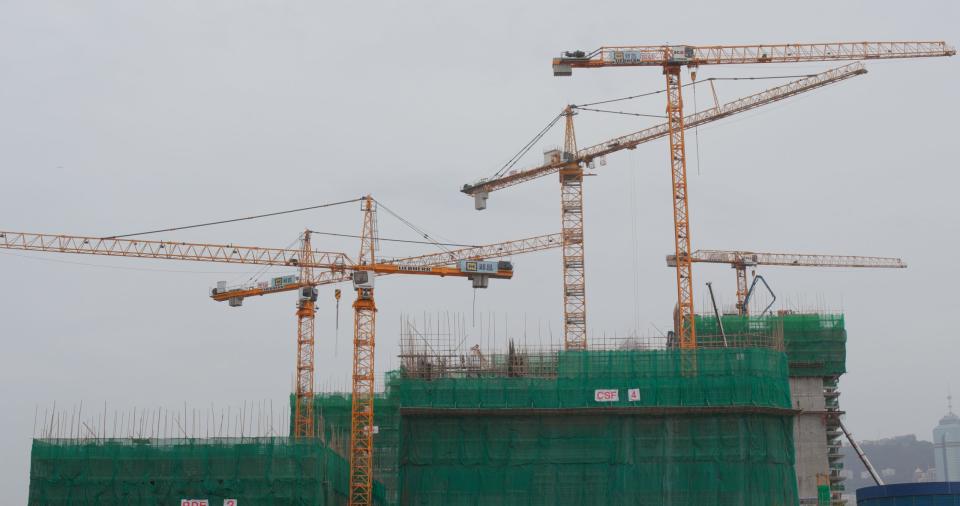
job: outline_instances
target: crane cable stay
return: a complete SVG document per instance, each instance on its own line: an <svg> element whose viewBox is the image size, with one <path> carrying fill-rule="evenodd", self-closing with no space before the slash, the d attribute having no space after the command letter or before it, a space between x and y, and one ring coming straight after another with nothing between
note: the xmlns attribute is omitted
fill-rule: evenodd
<svg viewBox="0 0 960 506"><path fill-rule="evenodd" d="M579 104L570 104L571 109L583 111L621 115L665 119L666 115L662 114L640 113L624 111L618 111L594 108L593 106L632 100L665 93L667 88L657 90L634 95ZM512 169L565 115L561 112L551 119L546 126L542 129L516 153L498 170L492 175L490 179L502 176ZM803 74L801 75L752 76L726 77L710 77L682 85L685 87L717 81L787 79L808 78L815 74Z"/></svg>
<svg viewBox="0 0 960 506"><path fill-rule="evenodd" d="M561 235L564 241L564 254L562 259L564 323L563 339L565 349L579 349L586 346L586 305L583 248L584 243L582 185L585 167L592 168L594 160L600 159L600 165L604 165L604 156L623 150L631 150L644 143L668 136L670 131L666 122L583 148L577 149L572 118L573 112L571 105L563 110L567 120L564 136L564 153L557 150L546 153L544 163L537 167L515 171L500 177L463 185L461 192L474 198L475 210L485 209L489 193L555 173L560 176L561 213ZM793 81L722 104L717 103L714 107L690 114L684 121L685 128L696 127L768 105L867 73L863 65L858 62L824 71L811 77Z"/></svg>

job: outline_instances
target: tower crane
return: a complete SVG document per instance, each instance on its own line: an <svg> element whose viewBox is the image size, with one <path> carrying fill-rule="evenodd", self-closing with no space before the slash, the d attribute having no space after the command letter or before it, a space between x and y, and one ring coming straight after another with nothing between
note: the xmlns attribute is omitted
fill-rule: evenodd
<svg viewBox="0 0 960 506"><path fill-rule="evenodd" d="M736 271L736 307L739 315L744 316L749 314L748 303L747 268L759 266L824 267L855 268L906 268L907 264L899 258L867 256L828 255L810 254L768 253L741 251L713 250L697 250L690 255L691 263L716 263L729 265ZM666 255L667 267L676 267L676 255Z"/></svg>
<svg viewBox="0 0 960 506"><path fill-rule="evenodd" d="M471 280L474 288L487 288L489 278L512 278L512 265L508 262L489 262L481 259L498 258L559 247L561 243L559 234L549 235L489 245L386 261L379 260L374 256L378 246L375 200L368 195L362 200L363 224L360 239L361 246L356 264L347 267L357 296L354 302L354 350L352 368L352 386L349 500L350 505L372 505L375 369L374 365L376 308L374 296L374 280L377 275L404 274L466 277ZM316 286L346 281L346 277L329 276L323 279L302 278L291 283L285 290L300 289L302 301L305 293L315 298ZM236 298L276 293L259 284L254 287L240 287L213 294L215 300L231 300ZM312 431L312 390L310 394L296 400L295 428L309 423ZM312 389L312 366L309 370Z"/></svg>
<svg viewBox="0 0 960 506"><path fill-rule="evenodd" d="M635 149L638 145L666 136L670 133L670 123L665 123L611 139L582 149L577 150L573 121L577 106L566 106L562 113L565 117L564 151L550 151L546 153L544 163L534 168L516 171L464 185L460 191L474 197L476 210L483 210L491 192L552 174L559 174L561 193L563 256L564 345L566 349L582 349L586 347L586 311L582 185L585 167L593 167L596 159L603 165L606 155L627 149ZM692 128L735 115L868 72L862 63L856 62L797 80L748 96L689 115L684 120L684 128Z"/></svg>
<svg viewBox="0 0 960 506"><path fill-rule="evenodd" d="M511 262L488 260L561 247L560 234L551 234L518 240L390 260L376 259L375 202L371 196L362 198L364 221L359 261L354 262L345 253L320 251L312 248L310 230L302 234L300 248L275 248L173 241L91 237L87 236L0 231L0 249L256 265L299 268L299 275L282 276L248 285L230 287L220 281L210 294L214 300L228 302L231 307L240 307L246 297L298 290L297 316L298 320L297 374L293 437L313 436L313 367L314 323L317 286L352 281L357 295L354 305L353 414L351 432L351 504L371 504L372 478L373 418L375 319L376 306L373 297L374 277L379 275L406 274L468 278L475 288L487 288L489 278L510 279L513 273Z"/></svg>
<svg viewBox="0 0 960 506"><path fill-rule="evenodd" d="M844 42L809 44L735 45L696 46L684 45L605 46L588 53L581 51L568 51L552 61L554 76L571 76L573 68L652 66L661 67L666 79L667 113L675 239L678 321L677 333L681 348L694 348L696 344L693 297L691 247L684 136L684 122L681 79L681 69L685 66L691 70L692 80L696 80L696 70L700 65L774 63L788 63L820 61L911 58L953 56L957 52L943 42Z"/></svg>

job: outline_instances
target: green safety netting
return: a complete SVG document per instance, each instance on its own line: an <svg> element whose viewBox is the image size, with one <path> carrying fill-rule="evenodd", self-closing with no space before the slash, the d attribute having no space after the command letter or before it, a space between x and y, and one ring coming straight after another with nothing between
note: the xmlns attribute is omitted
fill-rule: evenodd
<svg viewBox="0 0 960 506"><path fill-rule="evenodd" d="M661 350L643 351L634 350L565 352L559 354L555 378L495 377L471 378L444 378L427 381L398 375L388 381L387 389L392 397L397 397L402 407L459 408L542 408L631 407L689 407L741 405L745 406L790 407L790 394L787 379L787 365L784 355L773 350L760 348L738 349ZM597 389L618 391L618 401L599 404L594 400ZM639 400L629 400L629 389L639 390Z"/></svg>
<svg viewBox="0 0 960 506"><path fill-rule="evenodd" d="M831 490L829 485L819 485L817 488L818 499L817 506L830 506L832 501L832 497Z"/></svg>
<svg viewBox="0 0 960 506"><path fill-rule="evenodd" d="M788 358L791 376L838 376L845 373L846 345L847 337L842 314L788 314L784 315L755 316L743 317L736 315L727 315L721 316L725 334L761 334L772 335L782 330L783 343ZM695 322L698 334L720 335L720 330L716 318L712 316L697 316Z"/></svg>
<svg viewBox="0 0 960 506"><path fill-rule="evenodd" d="M794 505L798 503L792 439L792 419L788 416L740 415L713 415L635 416L597 412L587 415L483 416L413 416L404 418L401 457L401 505L696 505L763 506Z"/></svg>
<svg viewBox="0 0 960 506"><path fill-rule="evenodd" d="M127 506L179 505L182 499L207 499L212 506L223 504L224 499L237 499L239 505L346 505L349 470L346 460L316 441L281 438L218 438L214 439L180 439L34 440L32 447L29 504L40 506L122 505Z"/></svg>
<svg viewBox="0 0 960 506"><path fill-rule="evenodd" d="M374 424L376 428L374 439L374 485L376 494L383 497L386 504L397 504L397 497L399 469L398 464L400 413L396 399L378 395L374 400ZM348 455L351 421L351 395L332 393L315 394L314 401L315 419L315 434L342 455ZM293 407L294 398L292 395L290 401Z"/></svg>
<svg viewBox="0 0 960 506"><path fill-rule="evenodd" d="M594 504L763 505L794 505L798 501L794 467L793 426L785 354L772 349L639 350L563 352L556 358L556 378L499 377L411 378L398 371L388 374L386 394L376 399L375 476L384 484L389 503L418 505L590 505ZM315 408L324 437L335 440L349 434L349 396L326 395L316 397ZM594 400L596 390L617 390L620 401L599 403ZM640 400L629 401L630 389L639 389ZM720 408L707 413L696 413L699 408Z"/></svg>
<svg viewBox="0 0 960 506"><path fill-rule="evenodd" d="M794 505L797 500L786 355L773 349L751 348L560 352L554 373L539 377L500 377L412 378L399 371L389 374L385 393L375 399L375 499L378 504L446 505L649 504L745 505ZM182 498L204 498L219 506L224 498L235 498L246 504L344 504L349 471L346 459L350 427L350 397L327 393L314 398L317 437L308 441L273 438L170 440L35 440L32 457L30 505L124 504L135 505L176 504ZM596 402L596 391L617 392L617 402Z"/></svg>

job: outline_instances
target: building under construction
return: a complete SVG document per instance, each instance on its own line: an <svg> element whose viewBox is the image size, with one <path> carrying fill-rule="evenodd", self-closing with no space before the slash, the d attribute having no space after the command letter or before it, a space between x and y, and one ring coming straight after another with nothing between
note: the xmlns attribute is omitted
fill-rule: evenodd
<svg viewBox="0 0 960 506"><path fill-rule="evenodd" d="M833 498L840 499L838 437L832 421L838 414L835 379L844 372L845 334L842 315L790 314L759 317L724 316L722 334L715 317L698 318L699 348L687 351L670 345L670 339L613 339L582 352L512 346L498 353L485 353L478 347L461 349L441 332L403 331L401 368L388 374L385 391L375 398L374 502L378 504L691 504L758 505L830 504L832 495L817 477L832 476ZM347 504L351 400L349 394L321 393L314 398L315 438L39 439L34 442L29 504L167 504L190 496L215 501L230 498L249 504Z"/></svg>
<svg viewBox="0 0 960 506"><path fill-rule="evenodd" d="M299 275L243 286L217 285L210 297L238 308L246 297L293 291L297 293L297 369L287 437L156 437L156 431L120 439L79 424L69 438L47 437L34 440L29 501L36 506L97 504L206 506L217 504L454 505L640 504L785 506L799 504L842 504L838 377L845 372L845 329L842 315L792 314L748 316L747 265L830 265L800 254L783 264L775 256L692 250L684 131L866 73L858 61L729 102L700 111L683 111L681 74L686 66L695 85L697 72L707 66L941 57L956 54L946 43L909 41L715 46L604 46L592 51L566 51L551 61L555 77L602 67L653 67L663 72L666 103L665 123L578 149L572 117L587 108L570 105L493 176L461 187L484 210L491 192L556 173L560 183L560 234L392 260L377 258L376 201L370 196L328 205L360 202L364 216L359 257L314 250L307 230L298 249L0 231L0 246L7 249L257 265L296 269ZM583 187L586 171L605 164L605 156L661 138L668 140L677 296L672 333L656 339L588 340ZM375 275L401 274L467 278L474 288L486 288L489 279L511 279L513 255L555 248L562 250L564 346L556 348L509 344L500 350L470 346L447 331L402 333L400 368L387 374L383 392L374 394ZM351 281L354 293L352 393L314 393L314 323L318 286ZM737 271L737 315L705 317L694 310L693 263L729 262ZM554 124L565 125L563 148L547 151L540 167L513 168ZM604 104L644 96L638 95L587 104Z"/></svg>

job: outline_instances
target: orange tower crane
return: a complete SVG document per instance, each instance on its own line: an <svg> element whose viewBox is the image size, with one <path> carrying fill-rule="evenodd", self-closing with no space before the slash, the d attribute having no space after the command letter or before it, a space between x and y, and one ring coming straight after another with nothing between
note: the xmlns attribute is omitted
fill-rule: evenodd
<svg viewBox="0 0 960 506"><path fill-rule="evenodd" d="M312 407L314 376L314 323L317 286L343 282L354 279L354 272L373 273L360 276L399 274L413 274L443 276L470 276L485 287L487 278L498 276L475 275L451 266L457 265L467 270L477 264L464 262L511 257L516 255L561 247L560 234L550 234L530 238L391 260L382 260L375 264L367 259L368 255L355 264L345 256L336 258L334 264L321 266L324 270L316 271L317 263L299 262L300 276L281 276L269 280L234 286L221 282L212 290L211 298L217 301L227 301L231 307L241 306L244 298L298 290L298 339L293 430L293 437L308 437L313 435L314 421ZM364 229L366 233L368 215L372 224L375 201L369 197L363 200L365 206L369 204L371 209L365 210ZM312 251L309 246L311 231L305 231L301 238L301 252ZM366 329L367 312L364 313L362 329ZM299 265L295 257L290 265ZM361 248L361 253L366 254L370 250ZM299 258L308 258L304 252ZM367 244L376 241L367 239ZM361 366L367 362L361 360Z"/></svg>
<svg viewBox="0 0 960 506"><path fill-rule="evenodd" d="M555 234L393 260L370 266L358 266L344 253L313 250L309 231L302 236L300 248L294 249L158 240L130 239L4 231L0 231L0 249L173 260L300 268L300 276L280 276L269 281L234 287L221 282L212 290L211 299L228 302L233 307L242 305L243 298L297 290L299 294L297 309L298 322L296 383L293 437L311 436L314 427L312 413L314 350L313 352L316 286L350 280L353 270L372 270L383 276L400 272L443 276L464 274L458 268L450 267L464 261L505 257L560 247L560 235Z"/></svg>
<svg viewBox="0 0 960 506"><path fill-rule="evenodd" d="M550 151L546 153L544 164L533 168L516 171L464 185L461 191L474 197L476 210L485 209L489 193L558 172L561 185L561 195L563 254L564 345L566 349L581 349L586 347L586 308L582 186L585 167L593 167L595 159L604 164L606 155L627 149L635 149L638 145L666 136L670 133L670 124L664 123L577 150L573 121L577 106L567 106L562 113L565 118L565 135L563 151ZM692 128L744 112L868 72L861 63L853 63L801 79L723 104L715 103L714 107L684 117L684 128Z"/></svg>
<svg viewBox="0 0 960 506"><path fill-rule="evenodd" d="M489 262L481 259L498 258L559 247L561 238L557 234L389 261L378 261L375 256L378 246L375 199L368 195L362 199L363 221L360 250L357 264L339 266L341 272L349 271L356 294L354 309L354 349L352 369L352 402L349 500L351 505L372 504L373 464L373 434L375 378L374 358L376 306L374 296L374 280L376 275L393 274L406 274L466 277L471 280L474 288L487 288L489 278L512 278L512 265L508 262ZM214 291L215 300L230 301L231 305L239 305L242 298L297 289L301 290L300 300L316 298L316 286L346 281L344 277L330 276L323 279L303 277L275 290L261 284ZM298 383L298 388L310 386L309 394L306 390L296 392L296 416L294 427L309 426L312 435L312 403L312 356L308 364L299 353L298 376L309 374L310 383ZM307 231L304 241L310 240Z"/></svg>
<svg viewBox="0 0 960 506"><path fill-rule="evenodd" d="M740 316L749 315L748 300L747 268L759 266L824 267L851 268L906 268L907 264L899 258L887 257L780 253L766 253L743 251L709 250L698 250L689 255L692 263L717 263L730 265L736 272L736 283L737 311ZM676 267L676 255L667 255L667 267Z"/></svg>
<svg viewBox="0 0 960 506"><path fill-rule="evenodd" d="M510 279L514 271L510 262L491 262L484 259L505 257L560 247L560 235L556 234L391 260L375 261L375 201L368 196L363 199L364 222L359 262L353 262L343 253L312 250L309 231L302 236L300 249L276 248L155 240L148 240L0 231L0 249L256 265L300 268L300 276L284 276L246 286L228 287L221 281L210 295L215 300L228 302L231 307L241 306L244 298L297 290L300 295L298 303L298 352L294 437L313 435L312 401L313 389L313 351L316 286L352 280L357 294L354 323L353 395L350 466L350 505L372 504L373 422L375 319L376 306L373 297L374 275L406 274L461 277L471 280L474 288L486 288L490 278Z"/></svg>
<svg viewBox="0 0 960 506"><path fill-rule="evenodd" d="M684 123L681 78L681 69L685 66L691 69L692 79L696 80L696 70L700 65L774 63L788 63L820 61L936 57L954 55L956 51L944 42L912 42L853 42L798 44L700 46L684 45L604 46L588 54L582 51L565 52L561 57L552 59L554 76L571 76L573 68L652 66L661 67L666 79L668 130L672 188L675 243L677 291L679 315L677 332L681 349L696 347L694 316L690 226L684 136Z"/></svg>

